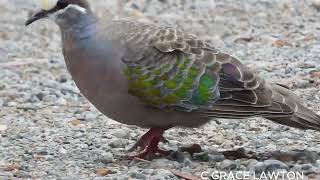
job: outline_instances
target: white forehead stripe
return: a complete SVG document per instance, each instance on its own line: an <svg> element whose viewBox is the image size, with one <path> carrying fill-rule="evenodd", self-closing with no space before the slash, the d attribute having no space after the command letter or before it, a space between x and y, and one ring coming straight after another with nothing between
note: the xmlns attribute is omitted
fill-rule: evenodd
<svg viewBox="0 0 320 180"><path fill-rule="evenodd" d="M86 9L77 5L75 5L71 4L70 6L69 4L67 8L73 8L83 13L86 13Z"/></svg>
<svg viewBox="0 0 320 180"><path fill-rule="evenodd" d="M41 9L45 10L49 10L54 8L56 5L58 0L40 0L40 5Z"/></svg>

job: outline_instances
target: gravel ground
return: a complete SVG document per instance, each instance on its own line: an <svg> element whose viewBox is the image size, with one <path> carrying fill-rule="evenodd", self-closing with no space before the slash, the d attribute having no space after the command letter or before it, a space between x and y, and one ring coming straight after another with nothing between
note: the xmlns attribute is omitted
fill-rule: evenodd
<svg viewBox="0 0 320 180"><path fill-rule="evenodd" d="M320 179L320 153L319 132L299 130L282 126L260 118L254 118L242 120L216 120L200 128L193 129L175 128L167 131L165 135L169 142L161 146L175 151L171 157L155 159L153 163L122 160L121 156L125 154L128 146L133 144L146 130L133 126L122 125L102 115L83 98L66 70L60 48L60 35L56 26L51 22L45 21L25 28L23 24L28 16L35 8L33 1L15 0L0 0L0 179L154 179L180 179L169 170L175 170L199 176L202 171L250 171L258 174L264 171L291 171L304 172L306 179ZM320 37L320 2L316 0L215 0L138 0L119 3L115 0L94 0L93 4L98 15L105 18L131 18L176 26L192 32L213 43L217 48L236 56L266 79L286 84L303 98L308 106L318 112L320 111ZM191 156L178 150L178 148L191 143L201 143L203 152Z"/></svg>

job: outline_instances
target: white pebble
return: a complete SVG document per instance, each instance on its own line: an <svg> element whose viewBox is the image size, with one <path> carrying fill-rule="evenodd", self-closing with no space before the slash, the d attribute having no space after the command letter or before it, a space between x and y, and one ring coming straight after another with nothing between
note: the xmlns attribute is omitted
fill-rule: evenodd
<svg viewBox="0 0 320 180"><path fill-rule="evenodd" d="M7 126L5 125L0 125L0 131L4 131L7 130Z"/></svg>
<svg viewBox="0 0 320 180"><path fill-rule="evenodd" d="M107 163L113 162L114 158L113 154L109 152L106 152L102 154L103 160L105 162L109 162Z"/></svg>
<svg viewBox="0 0 320 180"><path fill-rule="evenodd" d="M122 138L120 139L124 138L127 138L129 136L129 132L125 130L119 129L117 131L116 129L113 133L114 136L118 138Z"/></svg>
<svg viewBox="0 0 320 180"><path fill-rule="evenodd" d="M60 147L59 152L64 155L68 153L68 151L66 149L62 148L61 149Z"/></svg>

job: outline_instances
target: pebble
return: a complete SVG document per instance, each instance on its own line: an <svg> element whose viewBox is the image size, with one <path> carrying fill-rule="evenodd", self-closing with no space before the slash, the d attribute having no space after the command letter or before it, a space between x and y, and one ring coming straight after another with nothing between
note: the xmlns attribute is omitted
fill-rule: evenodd
<svg viewBox="0 0 320 180"><path fill-rule="evenodd" d="M110 152L104 152L102 155L102 157L101 162L106 163L112 163L114 160L114 155Z"/></svg>
<svg viewBox="0 0 320 180"><path fill-rule="evenodd" d="M214 155L209 154L209 161L212 162L220 162L224 160L225 160L225 159L224 155L220 154Z"/></svg>
<svg viewBox="0 0 320 180"><path fill-rule="evenodd" d="M66 155L67 153L68 155L68 151L64 148L60 148L59 150L60 154Z"/></svg>
<svg viewBox="0 0 320 180"><path fill-rule="evenodd" d="M313 166L310 164L303 164L301 167L302 170L308 170L312 169Z"/></svg>
<svg viewBox="0 0 320 180"><path fill-rule="evenodd" d="M93 121L97 119L98 115L95 113L88 113L85 115L85 119L89 121Z"/></svg>
<svg viewBox="0 0 320 180"><path fill-rule="evenodd" d="M217 136L215 136L214 139L214 143L218 145L220 145L224 143L225 141L225 137L221 135Z"/></svg>
<svg viewBox="0 0 320 180"><path fill-rule="evenodd" d="M231 171L237 168L237 163L236 165L235 161L230 160L226 159L227 160L223 160L220 165L220 169L221 168L226 171Z"/></svg>
<svg viewBox="0 0 320 180"><path fill-rule="evenodd" d="M120 139L116 138L115 138L111 140L110 141L109 146L113 148L124 148L125 146L124 142Z"/></svg>
<svg viewBox="0 0 320 180"><path fill-rule="evenodd" d="M266 160L265 162L264 160L265 171L272 172L279 169L288 169L288 166L284 163L280 161L276 160Z"/></svg>
<svg viewBox="0 0 320 180"><path fill-rule="evenodd" d="M8 129L7 125L1 125L0 123L0 131L4 131Z"/></svg>
<svg viewBox="0 0 320 180"><path fill-rule="evenodd" d="M315 7L319 12L320 10L320 0L313 0L312 3L313 7Z"/></svg>
<svg viewBox="0 0 320 180"><path fill-rule="evenodd" d="M199 153L195 153L193 156L193 160L194 159L201 161L208 162L209 160L209 156L208 152L203 152Z"/></svg>
<svg viewBox="0 0 320 180"><path fill-rule="evenodd" d="M295 82L295 86L298 88L306 88L308 86L309 82L310 81L300 79Z"/></svg>
<svg viewBox="0 0 320 180"><path fill-rule="evenodd" d="M57 106L58 105L66 106L67 104L67 100L63 98L59 98L56 102Z"/></svg>
<svg viewBox="0 0 320 180"><path fill-rule="evenodd" d="M258 162L256 159L251 159L247 160L241 163L243 164L243 165L247 167L248 170L253 171L254 171L255 167Z"/></svg>
<svg viewBox="0 0 320 180"><path fill-rule="evenodd" d="M128 138L130 134L129 131L129 130L118 129L116 130L112 133L115 137L123 139L126 138Z"/></svg>
<svg viewBox="0 0 320 180"><path fill-rule="evenodd" d="M295 164L290 170L290 171L297 172L302 172L302 166L298 164Z"/></svg>
<svg viewBox="0 0 320 180"><path fill-rule="evenodd" d="M146 177L144 174L134 171L128 173L130 177L143 180L147 178Z"/></svg>
<svg viewBox="0 0 320 180"><path fill-rule="evenodd" d="M110 170L106 168L100 168L96 170L96 174L100 176L107 176L110 172Z"/></svg>
<svg viewBox="0 0 320 180"><path fill-rule="evenodd" d="M185 166L189 166L193 164L191 163L193 163L191 159L187 158L185 158L183 163L184 163ZM179 162L179 161L178 160L178 162Z"/></svg>
<svg viewBox="0 0 320 180"><path fill-rule="evenodd" d="M182 163L186 161L186 156L184 152L177 151L173 151L170 155L170 158L179 162L180 163Z"/></svg>
<svg viewBox="0 0 320 180"><path fill-rule="evenodd" d="M259 162L254 165L254 169L255 173L260 174L265 171L265 166L264 162Z"/></svg>
<svg viewBox="0 0 320 180"><path fill-rule="evenodd" d="M17 102L9 102L6 104L10 107L16 107L18 105Z"/></svg>

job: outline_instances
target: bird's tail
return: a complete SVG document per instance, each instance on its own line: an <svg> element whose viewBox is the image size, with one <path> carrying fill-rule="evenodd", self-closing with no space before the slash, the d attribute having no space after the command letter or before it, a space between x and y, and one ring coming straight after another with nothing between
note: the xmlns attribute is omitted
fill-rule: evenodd
<svg viewBox="0 0 320 180"><path fill-rule="evenodd" d="M266 117L264 117L268 119L278 123L302 129L311 129L320 131L320 115L317 114L311 110L302 105L302 103L300 100L293 92L286 88L276 85L275 84L273 90L277 92L278 94L282 96L275 96L274 102L275 101L280 101L279 97L282 97L282 101L292 106L294 105L294 113L290 116Z"/></svg>
<svg viewBox="0 0 320 180"><path fill-rule="evenodd" d="M312 111L301 105L300 105L299 109L293 115L289 116L281 117L282 116L276 117L265 117L268 119L281 124L285 125L302 129L312 129L320 131L320 116L315 113Z"/></svg>

